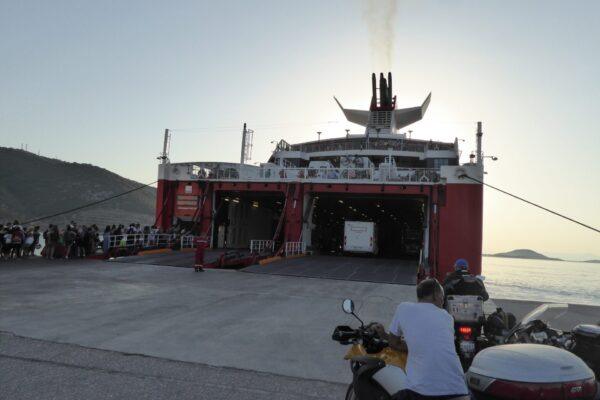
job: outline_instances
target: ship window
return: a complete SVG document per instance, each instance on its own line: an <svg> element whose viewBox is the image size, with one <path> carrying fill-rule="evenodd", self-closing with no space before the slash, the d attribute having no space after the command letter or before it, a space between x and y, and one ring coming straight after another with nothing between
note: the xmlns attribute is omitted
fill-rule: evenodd
<svg viewBox="0 0 600 400"><path fill-rule="evenodd" d="M449 165L449 160L444 158L445 159L433 159L433 166L435 169L439 169L441 166L445 165Z"/></svg>

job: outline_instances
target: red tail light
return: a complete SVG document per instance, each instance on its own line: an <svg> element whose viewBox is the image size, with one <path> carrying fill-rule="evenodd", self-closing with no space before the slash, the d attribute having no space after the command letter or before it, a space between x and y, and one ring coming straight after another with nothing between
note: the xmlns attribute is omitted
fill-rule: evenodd
<svg viewBox="0 0 600 400"><path fill-rule="evenodd" d="M460 333L464 335L470 335L472 332L472 328L468 326L460 326L459 329L459 333Z"/></svg>
<svg viewBox="0 0 600 400"><path fill-rule="evenodd" d="M597 389L595 380L594 378L583 381L578 381L563 383L542 384L502 381L498 380L493 382L484 393L498 399L511 399L532 400L537 399L554 400L577 399L593 399Z"/></svg>
<svg viewBox="0 0 600 400"><path fill-rule="evenodd" d="M549 400L563 400L563 392L561 384L535 384L501 381L499 380L492 383L485 393L500 399L509 399L532 400L544 399Z"/></svg>
<svg viewBox="0 0 600 400"><path fill-rule="evenodd" d="M595 379L592 378L587 380L582 381L568 382L563 385L564 393L566 399L593 399L596 393L597 387Z"/></svg>
<svg viewBox="0 0 600 400"><path fill-rule="evenodd" d="M472 336L472 328L469 326L460 326L458 329L460 335L466 340L470 340Z"/></svg>

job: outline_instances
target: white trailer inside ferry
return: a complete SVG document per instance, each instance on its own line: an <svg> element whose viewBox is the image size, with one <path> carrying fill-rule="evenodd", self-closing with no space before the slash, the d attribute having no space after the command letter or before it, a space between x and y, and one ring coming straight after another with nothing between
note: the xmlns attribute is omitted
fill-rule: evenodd
<svg viewBox="0 0 600 400"><path fill-rule="evenodd" d="M344 241L343 250L347 253L378 254L377 235L377 227L374 222L366 221L350 221L346 220L344 226Z"/></svg>

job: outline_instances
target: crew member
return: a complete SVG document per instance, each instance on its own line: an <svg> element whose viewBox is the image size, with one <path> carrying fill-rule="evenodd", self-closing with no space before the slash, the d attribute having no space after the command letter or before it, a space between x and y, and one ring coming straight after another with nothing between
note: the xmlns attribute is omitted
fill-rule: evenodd
<svg viewBox="0 0 600 400"><path fill-rule="evenodd" d="M443 285L446 296L451 295L470 295L482 297L483 301L487 301L489 296L481 279L470 274L467 260L463 259L457 259L454 265L454 271L447 275Z"/></svg>
<svg viewBox="0 0 600 400"><path fill-rule="evenodd" d="M393 396L394 400L425 400L448 399L465 400L469 398L462 367L456 351L454 336L454 322L452 317L442 308L445 296L443 288L436 279L426 279L417 286L418 303L404 302L398 306L389 329L389 333L385 333L379 324L378 329L379 333L383 338L387 338L392 348L402 351L408 350L408 356L406 368L406 388Z"/></svg>

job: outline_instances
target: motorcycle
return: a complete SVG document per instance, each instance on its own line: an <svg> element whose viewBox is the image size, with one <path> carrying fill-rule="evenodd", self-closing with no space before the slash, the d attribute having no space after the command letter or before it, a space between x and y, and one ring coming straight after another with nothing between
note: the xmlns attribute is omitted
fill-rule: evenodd
<svg viewBox="0 0 600 400"><path fill-rule="evenodd" d="M485 322L485 318L483 310L483 301L482 297L469 295L464 296L460 295L448 295L446 298L446 310L453 318L455 322L455 334L456 350L464 370L467 370L477 352L486 347L488 343L486 339L483 335L482 329Z"/></svg>
<svg viewBox="0 0 600 400"><path fill-rule="evenodd" d="M332 340L336 341L343 345L351 346L343 359L349 360L353 378L346 393L345 400L384 400L391 399L392 395L405 388L406 376L404 370L406 366L407 354L390 348L388 342L380 337L370 324L366 326L360 318L354 313L354 302L350 299L345 299L341 305L344 312L355 317L360 323L360 327L354 329L345 325L336 326L332 335Z"/></svg>
<svg viewBox="0 0 600 400"><path fill-rule="evenodd" d="M581 334L560 331L551 327L548 321L559 317L565 313L568 306L563 304L543 304L525 316L522 320L506 333L501 340L501 344L484 349L475 356L466 375L467 383L475 399L548 399L595 399L598 394L598 386L594 373L586 363L595 355L587 355L590 359L580 358L575 351Z"/></svg>
<svg viewBox="0 0 600 400"><path fill-rule="evenodd" d="M504 340L505 343L534 343L555 346L570 351L582 359L594 372L600 378L600 325L580 324L576 326L570 331L565 332L554 328L549 324L551 320L556 319L565 314L568 310L568 304L542 304L525 316L522 322L515 326L506 336Z"/></svg>

